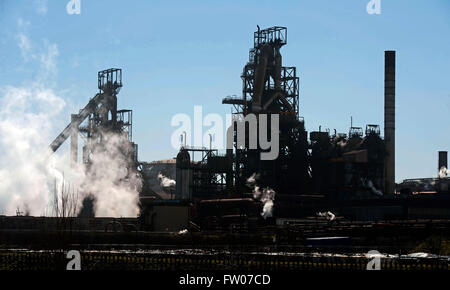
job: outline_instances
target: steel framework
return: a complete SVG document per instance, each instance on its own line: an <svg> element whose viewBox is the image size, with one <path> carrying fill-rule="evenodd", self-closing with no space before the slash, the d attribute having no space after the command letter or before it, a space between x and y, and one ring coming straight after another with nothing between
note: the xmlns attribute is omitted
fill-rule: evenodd
<svg viewBox="0 0 450 290"><path fill-rule="evenodd" d="M287 43L287 27L274 26L263 30L259 29L254 33L253 48L250 49L248 62L244 66L241 77L243 85L241 98L229 97L223 99L221 103L234 105L233 124L233 145L233 172L235 191L246 191L246 181L254 173L259 173L261 177L261 183L277 190L300 193L307 188L309 175L308 171L307 156L308 144L303 119L299 117L299 78L296 71L296 67L288 67L282 66L282 57L279 49ZM248 149L248 127L246 131L246 146L238 149L237 142L237 123L249 114L278 114L280 118L280 148L279 157L272 161L260 161L260 150Z"/></svg>

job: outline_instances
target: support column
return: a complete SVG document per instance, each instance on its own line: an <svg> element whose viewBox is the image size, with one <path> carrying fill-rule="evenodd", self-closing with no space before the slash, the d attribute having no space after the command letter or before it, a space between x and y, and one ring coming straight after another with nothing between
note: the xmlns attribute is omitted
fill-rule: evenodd
<svg viewBox="0 0 450 290"><path fill-rule="evenodd" d="M78 126L76 126L72 125L71 132L70 152L71 160L71 167L75 167L78 162L78 135L79 131ZM71 124L75 124L79 117L77 114L72 114L71 117Z"/></svg>

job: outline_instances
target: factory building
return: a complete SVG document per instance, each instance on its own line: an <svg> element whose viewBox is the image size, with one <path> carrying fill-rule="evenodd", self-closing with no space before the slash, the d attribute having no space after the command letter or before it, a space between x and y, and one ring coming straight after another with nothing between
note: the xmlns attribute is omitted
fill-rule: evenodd
<svg viewBox="0 0 450 290"><path fill-rule="evenodd" d="M348 132L322 130L307 132L300 105L300 79L295 66L284 66L282 59L282 47L287 45L287 27L276 26L265 29L258 28L253 35L253 46L249 51L249 57L242 71L242 97L225 97L221 103L232 106L232 124L227 133L227 150L221 154L217 149L182 145L175 159L151 162L138 161L137 146L132 140L132 110L117 110L117 96L122 86L122 72L119 68L98 72L98 92L79 113L72 115L72 121L50 146L55 152L68 137L71 137L71 163L78 163L78 134L86 140L83 150L82 162L89 165L91 153L103 146L104 134L111 131L119 134L128 145L123 153L129 160L127 167L129 174L139 174L143 181L140 197L141 214L139 218L142 230L157 231L175 231L187 228L201 230L243 227L248 228L277 224L277 219L290 220L314 215L319 211L332 211L346 218L363 220L391 218L407 218L411 216L408 206L414 204L415 212L421 212L416 202L406 202L398 197L401 192L406 196L426 190L437 193L449 193L449 178L445 176L430 180L407 180L399 185L395 185L395 81L396 51L385 51L384 114L384 136L378 124L368 124L364 127L350 126ZM266 160L260 156L271 151L254 140L264 140L275 131L279 138L279 148L276 159ZM438 168L448 168L447 152L441 151L439 155ZM239 128L244 129L244 136L239 135ZM248 122L254 115L255 125ZM426 184L424 189L418 189L422 184Z"/></svg>

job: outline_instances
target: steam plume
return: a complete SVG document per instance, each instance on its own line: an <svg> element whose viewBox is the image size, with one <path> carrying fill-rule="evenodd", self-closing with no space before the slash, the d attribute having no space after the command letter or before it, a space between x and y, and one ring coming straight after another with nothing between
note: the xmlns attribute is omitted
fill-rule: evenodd
<svg viewBox="0 0 450 290"><path fill-rule="evenodd" d="M165 189L174 189L176 185L176 181L169 178L160 173L158 175L158 179L160 183L160 187L164 190Z"/></svg>
<svg viewBox="0 0 450 290"><path fill-rule="evenodd" d="M439 178L444 178L448 176L449 174L450 176L450 170L448 169L445 166L441 167L441 168L439 172Z"/></svg>
<svg viewBox="0 0 450 290"><path fill-rule="evenodd" d="M10 215L14 214L17 208L22 210L27 208L30 215L46 215L46 205L52 200L50 193L56 180L60 189L62 183L63 175L61 171L56 170L55 164L59 162L59 156L53 156L49 160L44 157L50 155L47 142L50 138L52 125L51 119L56 119L56 115L63 110L65 102L55 94L53 90L44 88L35 84L28 87L16 87L8 86L1 89L0 98L0 207L4 213ZM33 108L39 109L37 113Z"/></svg>
<svg viewBox="0 0 450 290"><path fill-rule="evenodd" d="M38 64L36 80L26 80L22 86L0 86L0 214L13 215L18 210L34 216L53 215L52 207L56 201L67 199L67 195L62 197L64 184L70 184L71 191L80 192L80 199L75 201L77 209L82 209L81 198L92 194L95 204L96 215L113 217L128 216L136 216L138 212L138 194L141 184L140 176L130 168L128 160L123 153L130 149L128 143L122 142L123 138L117 134L105 135L105 144L102 149L92 152L92 161L88 166L81 164L75 168L70 168L69 155L65 150L53 155L48 146L61 128L53 125L67 122L67 115L77 110L67 108L67 102L54 89L52 85L57 74L57 65L58 48L56 44L48 44L42 54L24 31L20 31L16 38L25 64ZM18 28L23 30L25 21L19 20ZM62 122L61 115L66 117Z"/></svg>
<svg viewBox="0 0 450 290"><path fill-rule="evenodd" d="M63 111L66 102L51 90L36 86L34 87L4 87L0 105L0 208L4 214L13 215L19 207L22 212L26 208L30 215L42 216L51 214L48 207L54 200L54 189L63 187L64 180L78 189L81 193L92 194L96 201L96 215L116 217L125 216L136 216L138 212L138 194L142 182L136 172L129 171L128 159L121 153L131 149L129 143L124 143L118 134L105 135L105 146L100 150L93 151L92 161L88 169L83 163L75 168L69 168L69 157L66 151L61 154L52 154L48 148L49 141L54 134L53 125L57 120L57 114ZM79 199L77 208L81 208L81 201Z"/></svg>
<svg viewBox="0 0 450 290"><path fill-rule="evenodd" d="M270 188L265 188L261 190L260 189L256 184L256 179L257 181L258 176L255 172L251 177L247 179L247 182L248 186L253 187L253 195L254 199L261 201L263 204L263 209L261 213L261 216L265 219L273 216L273 208L275 196L276 192Z"/></svg>
<svg viewBox="0 0 450 290"><path fill-rule="evenodd" d="M379 196L382 196L383 194L380 190L376 189L371 180L368 180L367 182L367 186L371 189L373 193Z"/></svg>
<svg viewBox="0 0 450 290"><path fill-rule="evenodd" d="M117 217L126 216L130 217L137 216L138 212L138 195L142 185L141 178L134 169L130 159L130 156L133 149L131 143L124 141L125 137L118 133L111 133L107 132L102 134L103 142L101 146L94 147L89 165L80 164L78 170L85 173L80 180L80 191L89 196L93 196L95 200L95 215L105 217Z"/></svg>
<svg viewBox="0 0 450 290"><path fill-rule="evenodd" d="M336 218L334 214L332 212L328 211L326 212L319 212L318 211L317 216L321 217L325 217L327 220L332 221Z"/></svg>

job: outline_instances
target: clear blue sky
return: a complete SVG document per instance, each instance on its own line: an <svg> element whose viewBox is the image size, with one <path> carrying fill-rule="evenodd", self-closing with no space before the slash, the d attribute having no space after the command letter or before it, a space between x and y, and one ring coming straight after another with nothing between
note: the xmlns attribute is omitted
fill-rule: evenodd
<svg viewBox="0 0 450 290"><path fill-rule="evenodd" d="M383 124L384 50L397 50L397 154L396 159L397 181L406 178L435 176L437 169L437 150L450 150L450 1L446 0L381 0L382 15L370 15L365 11L368 0L322 1L283 1L247 0L231 1L81 0L82 6L81 15L67 15L66 9L67 0L0 0L0 86L10 85L19 86L28 80L36 79L40 64L26 59L18 45L20 32L27 37L32 50L50 44L55 44L59 53L53 84L55 91L62 93L78 106L83 106L97 91L96 72L110 67L123 67L124 87L119 96L119 107L134 109L134 139L139 145L140 160L147 161L171 158L177 154L170 146L170 136L175 128L170 127L171 117L177 113L193 113L194 105L203 105L204 113L229 113L230 107L221 104L221 99L229 94L241 95L242 85L240 75L245 64L257 24L263 28L276 25L288 27L288 44L282 49L284 65L296 66L301 79L300 114L305 117L307 131L316 130L320 127L347 133L352 115L354 124L363 127L367 124ZM63 117L65 121L55 125L55 132L63 129L71 118L68 114Z"/></svg>

